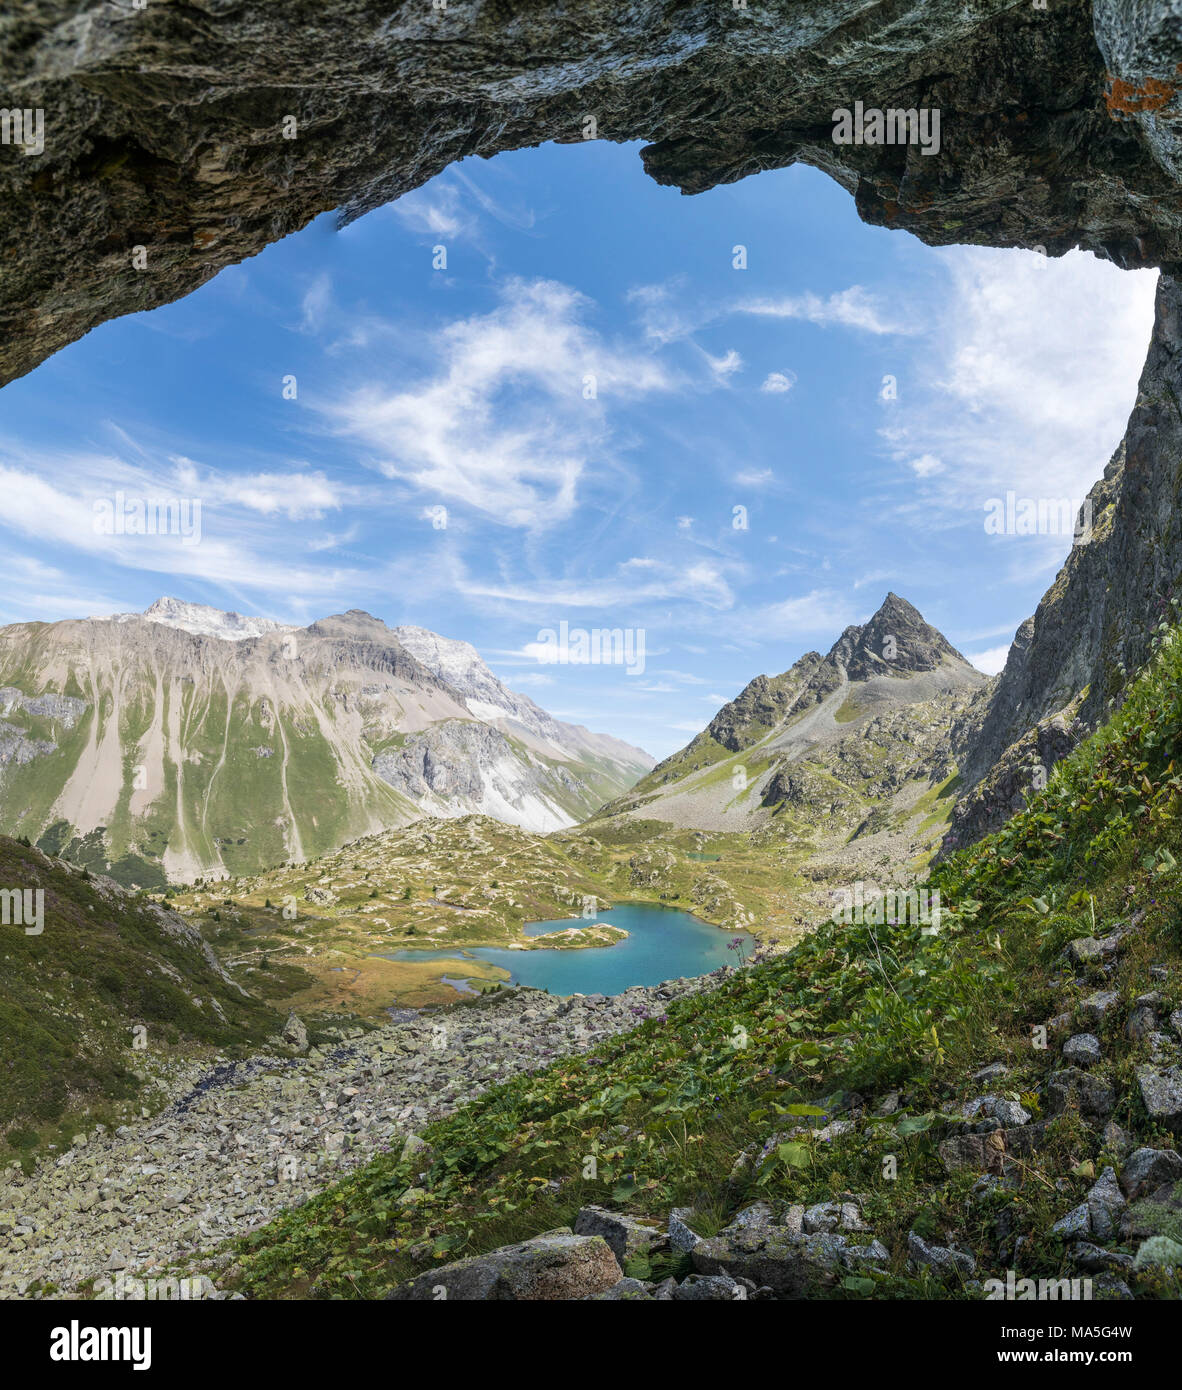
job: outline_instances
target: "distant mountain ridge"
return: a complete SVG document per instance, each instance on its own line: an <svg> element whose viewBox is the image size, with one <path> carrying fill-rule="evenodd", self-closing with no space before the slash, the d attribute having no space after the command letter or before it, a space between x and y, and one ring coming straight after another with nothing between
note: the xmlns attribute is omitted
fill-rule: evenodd
<svg viewBox="0 0 1182 1390"><path fill-rule="evenodd" d="M421 815L450 816L483 813L535 831L571 826L625 789L654 764L649 755L618 740L561 722L499 681L471 646L414 627L395 631L361 609L328 617L302 628L165 598L141 613L0 628L0 832L18 835L146 887L202 875L256 872L270 864L320 855L357 837L406 824Z"/></svg>
<svg viewBox="0 0 1182 1390"><path fill-rule="evenodd" d="M214 636L229 640L242 640L278 630L292 631L296 628L263 617L245 616L233 611L223 611L211 606L187 602L163 596L141 614L131 613L113 615L115 621L124 622L142 619L181 629L195 635Z"/></svg>

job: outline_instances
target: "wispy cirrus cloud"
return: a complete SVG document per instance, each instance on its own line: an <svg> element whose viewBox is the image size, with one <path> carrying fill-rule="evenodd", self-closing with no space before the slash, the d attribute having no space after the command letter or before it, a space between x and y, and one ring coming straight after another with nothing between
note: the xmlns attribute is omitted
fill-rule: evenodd
<svg viewBox="0 0 1182 1390"><path fill-rule="evenodd" d="M967 655L967 659L979 670L988 675L994 675L1002 670L1006 662L1010 648L1010 643Z"/></svg>
<svg viewBox="0 0 1182 1390"><path fill-rule="evenodd" d="M701 559L684 565L648 557L636 557L618 564L607 576L572 581L561 579L531 584L494 581L456 571L454 580L457 590L467 597L555 612L567 608L633 612L646 603L688 602L719 611L729 609L736 599L723 565L709 559Z"/></svg>
<svg viewBox="0 0 1182 1390"><path fill-rule="evenodd" d="M820 326L836 325L861 330L875 335L912 334L919 331L919 325L890 313L880 298L857 284L823 297L810 291L802 294L747 300L735 306L735 312L766 317L801 320Z"/></svg>
<svg viewBox="0 0 1182 1390"><path fill-rule="evenodd" d="M99 562L121 569L218 586L236 585L278 595L330 595L368 589L371 581L361 570L294 563L290 557L287 522L297 517L315 517L338 499L337 491L320 476L295 472L273 480L270 475L228 475L177 457L152 466L108 454L58 453L50 457L11 443L3 452L9 462L0 464L0 493L5 497L0 526L47 553ZM132 525L104 528L104 519L141 503L183 504L189 534L138 534ZM279 484L290 485L287 498L279 500Z"/></svg>
<svg viewBox="0 0 1182 1390"><path fill-rule="evenodd" d="M433 337L434 367L410 387L393 389L377 382L358 387L325 408L340 434L365 444L380 472L415 489L480 512L484 517L515 528L542 529L570 517L578 502L578 484L595 457L610 450L611 428L606 403L628 401L676 389L676 377L651 352L609 342L583 322L591 303L582 294L555 281L507 281L498 308L449 323Z"/></svg>

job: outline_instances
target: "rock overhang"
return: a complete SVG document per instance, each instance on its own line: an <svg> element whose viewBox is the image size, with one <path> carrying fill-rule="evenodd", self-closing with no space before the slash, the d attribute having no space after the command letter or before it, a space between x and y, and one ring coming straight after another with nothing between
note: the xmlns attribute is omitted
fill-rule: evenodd
<svg viewBox="0 0 1182 1390"><path fill-rule="evenodd" d="M183 8L26 0L0 22L5 108L44 112L44 148L37 154L0 149L0 382L12 380L104 320L172 301L331 209L346 221L407 192L465 156L592 138L648 142L641 156L651 177L690 194L799 161L823 169L849 190L864 221L910 231L928 243L1035 247L1055 256L1079 245L1126 267L1182 268L1182 164L1175 111L1182 41L1168 5L1116 0L1057 0L1046 8L991 0L912 0L869 8L857 0L760 0L649 4L618 0L569 6L542 0L414 0L340 0L332 6L249 6L237 0L200 0ZM858 100L879 108L935 108L944 115L938 158L909 145L834 145L833 112Z"/></svg>

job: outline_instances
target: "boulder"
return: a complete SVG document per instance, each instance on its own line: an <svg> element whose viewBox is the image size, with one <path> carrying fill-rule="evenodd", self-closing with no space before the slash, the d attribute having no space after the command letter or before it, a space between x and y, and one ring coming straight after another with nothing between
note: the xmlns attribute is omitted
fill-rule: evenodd
<svg viewBox="0 0 1182 1390"><path fill-rule="evenodd" d="M646 1255L660 1244L667 1243L667 1234L658 1228L645 1225L630 1217L593 1205L580 1209L573 1228L576 1235L599 1235L605 1240L622 1266L632 1257Z"/></svg>
<svg viewBox="0 0 1182 1390"><path fill-rule="evenodd" d="M985 1133L958 1135L945 1140L938 1145L938 1152L947 1172L965 1168L998 1175L1004 1171L1007 1156L1026 1157L1038 1150L1043 1142L1046 1126L1044 1121Z"/></svg>
<svg viewBox="0 0 1182 1390"><path fill-rule="evenodd" d="M1140 1004L1131 1011L1126 1027L1127 1036L1134 1041L1140 1041L1150 1036L1157 1029L1157 1015L1154 1009L1148 1005Z"/></svg>
<svg viewBox="0 0 1182 1390"><path fill-rule="evenodd" d="M668 1234L671 1247L674 1252L680 1254L690 1253L701 1239L691 1228L688 1223L694 1214L690 1208L675 1208L670 1213L668 1224Z"/></svg>
<svg viewBox="0 0 1182 1390"><path fill-rule="evenodd" d="M1111 1167L1106 1167L1087 1195L1086 1204L1088 1209L1092 1234L1098 1240L1107 1241L1115 1235L1120 1218L1126 1206L1126 1201Z"/></svg>
<svg viewBox="0 0 1182 1390"><path fill-rule="evenodd" d="M1028 1123L1032 1115L1019 1103L1006 1098L993 1095L984 1095L967 1102L963 1112L966 1120L978 1120L977 1132L984 1133L999 1128L1019 1127ZM980 1123L985 1118L995 1123Z"/></svg>
<svg viewBox="0 0 1182 1390"><path fill-rule="evenodd" d="M725 1274L734 1279L750 1281L757 1287L766 1286L778 1294L793 1298L804 1297L818 1286L834 1283L842 1270L886 1263L889 1253L876 1241L866 1246L852 1245L846 1236L835 1233L804 1234L776 1220L767 1203L759 1203L738 1216L719 1235L701 1240L692 1251L694 1268L705 1274Z"/></svg>
<svg viewBox="0 0 1182 1390"><path fill-rule="evenodd" d="M802 1213L802 1231L806 1234L839 1231L856 1232L868 1230L867 1226L863 1223L858 1205L850 1201L833 1201L814 1205Z"/></svg>
<svg viewBox="0 0 1182 1390"><path fill-rule="evenodd" d="M924 1265L934 1269L943 1276L971 1276L976 1270L975 1260L971 1253L961 1251L954 1248L929 1244L913 1230L908 1234L908 1251L913 1266Z"/></svg>
<svg viewBox="0 0 1182 1390"><path fill-rule="evenodd" d="M1089 1032L1072 1036L1063 1046L1062 1053L1064 1060L1074 1065L1087 1066L1099 1061L1101 1057L1101 1050L1098 1038Z"/></svg>
<svg viewBox="0 0 1182 1390"><path fill-rule="evenodd" d="M1120 996L1117 991L1109 990L1100 990L1092 993L1083 1000L1080 1009L1086 1020L1095 1026L1100 1024L1107 1015L1119 1002Z"/></svg>
<svg viewBox="0 0 1182 1390"><path fill-rule="evenodd" d="M671 1301L748 1301L755 1286L732 1278L726 1274L692 1274L671 1289Z"/></svg>
<svg viewBox="0 0 1182 1390"><path fill-rule="evenodd" d="M1143 1147L1133 1152L1123 1166L1121 1181L1126 1196L1131 1201L1155 1190L1165 1184L1171 1184L1182 1180L1182 1158L1174 1150Z"/></svg>
<svg viewBox="0 0 1182 1390"><path fill-rule="evenodd" d="M1078 1241L1074 1246L1071 1253L1072 1262L1078 1268L1089 1273L1100 1273L1106 1271L1126 1271L1132 1268L1133 1260L1131 1256L1115 1251L1110 1251L1085 1241Z"/></svg>
<svg viewBox="0 0 1182 1390"><path fill-rule="evenodd" d="M433 1159L433 1148L418 1135L411 1133L405 1139L400 1157L403 1162L413 1160L421 1164L423 1169L429 1166Z"/></svg>
<svg viewBox="0 0 1182 1390"><path fill-rule="evenodd" d="M1100 1078L1075 1067L1070 1067L1052 1074L1047 1080L1045 1090L1045 1106L1048 1116L1053 1117L1062 1113L1072 1105L1077 1106L1081 1113L1089 1118L1107 1119L1115 1105L1115 1096L1112 1087Z"/></svg>
<svg viewBox="0 0 1182 1390"><path fill-rule="evenodd" d="M1053 1224L1049 1231L1051 1235L1066 1240L1076 1240L1091 1234L1089 1210L1086 1202L1080 1204Z"/></svg>
<svg viewBox="0 0 1182 1390"><path fill-rule="evenodd" d="M306 1051L308 1047L308 1034L305 1025L295 1012L290 1012L284 1027L282 1035L283 1041L301 1053Z"/></svg>
<svg viewBox="0 0 1182 1390"><path fill-rule="evenodd" d="M652 1301L654 1297L651 1286L641 1280L625 1277L607 1290L584 1296L587 1301Z"/></svg>
<svg viewBox="0 0 1182 1390"><path fill-rule="evenodd" d="M1103 941L1090 936L1075 939L1066 947L1065 954L1072 965L1078 967L1101 960L1113 953L1117 944L1110 938Z"/></svg>
<svg viewBox="0 0 1182 1390"><path fill-rule="evenodd" d="M1144 1065L1137 1068L1137 1079L1143 1103L1151 1118L1175 1134L1182 1135L1182 1068L1177 1067L1163 1068Z"/></svg>
<svg viewBox="0 0 1182 1390"><path fill-rule="evenodd" d="M623 1277L618 1261L603 1237L577 1235L569 1228L559 1228L526 1241L436 1268L390 1291L388 1301L515 1301L580 1300L615 1289Z"/></svg>

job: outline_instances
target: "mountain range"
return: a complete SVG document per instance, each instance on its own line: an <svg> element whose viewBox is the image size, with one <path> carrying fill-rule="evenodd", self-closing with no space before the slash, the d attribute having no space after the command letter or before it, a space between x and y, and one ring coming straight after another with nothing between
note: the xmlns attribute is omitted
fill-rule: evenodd
<svg viewBox="0 0 1182 1390"><path fill-rule="evenodd" d="M615 739L557 720L498 680L471 646L415 627L392 628L358 609L298 628L163 597L143 613L0 628L0 830L143 886L249 872L277 862L315 857L360 836L406 824L423 815L448 817L480 812L525 828L544 832L572 825L627 788L654 764L649 754Z"/></svg>

